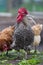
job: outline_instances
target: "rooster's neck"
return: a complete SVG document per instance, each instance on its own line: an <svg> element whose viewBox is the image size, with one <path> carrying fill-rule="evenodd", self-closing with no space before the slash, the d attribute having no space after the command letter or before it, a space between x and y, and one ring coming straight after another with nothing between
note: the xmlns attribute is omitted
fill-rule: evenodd
<svg viewBox="0 0 43 65"><path fill-rule="evenodd" d="M26 16L23 18L23 22L25 26L30 26L30 24L27 16Z"/></svg>

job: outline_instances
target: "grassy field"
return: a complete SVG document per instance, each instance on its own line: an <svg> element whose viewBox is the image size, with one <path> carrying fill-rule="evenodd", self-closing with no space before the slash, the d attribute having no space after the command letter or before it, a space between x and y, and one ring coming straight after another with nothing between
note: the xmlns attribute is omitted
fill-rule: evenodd
<svg viewBox="0 0 43 65"><path fill-rule="evenodd" d="M19 55L17 51L13 50L11 52L10 50L8 55L7 57L3 51L1 56L0 54L0 65L37 65L41 63L43 63L43 52L39 54L40 53L35 54L33 53L28 55L28 59L26 60L24 57L25 51L24 50L20 50Z"/></svg>

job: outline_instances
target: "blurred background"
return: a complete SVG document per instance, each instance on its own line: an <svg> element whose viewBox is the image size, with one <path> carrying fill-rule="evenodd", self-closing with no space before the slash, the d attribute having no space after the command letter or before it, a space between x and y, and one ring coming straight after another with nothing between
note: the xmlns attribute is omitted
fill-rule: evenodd
<svg viewBox="0 0 43 65"><path fill-rule="evenodd" d="M43 0L0 0L0 12L12 12L12 13L16 11L19 7L24 7L28 9L30 11L36 11L43 12Z"/></svg>

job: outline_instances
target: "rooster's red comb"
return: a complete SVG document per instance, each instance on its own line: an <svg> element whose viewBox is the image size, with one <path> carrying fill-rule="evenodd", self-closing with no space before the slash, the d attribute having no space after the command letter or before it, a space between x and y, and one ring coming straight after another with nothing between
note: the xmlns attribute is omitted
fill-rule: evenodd
<svg viewBox="0 0 43 65"><path fill-rule="evenodd" d="M18 13L27 14L29 13L27 12L26 8L23 7L18 9Z"/></svg>

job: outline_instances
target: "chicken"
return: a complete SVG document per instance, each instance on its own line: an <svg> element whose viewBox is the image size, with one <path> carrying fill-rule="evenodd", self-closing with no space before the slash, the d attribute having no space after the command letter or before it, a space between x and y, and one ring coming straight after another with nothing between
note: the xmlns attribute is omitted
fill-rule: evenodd
<svg viewBox="0 0 43 65"><path fill-rule="evenodd" d="M10 26L6 28L0 32L0 51L6 51L10 50L10 45L12 44L13 40L13 35L15 27L14 26Z"/></svg>
<svg viewBox="0 0 43 65"><path fill-rule="evenodd" d="M33 26L32 29L34 33L34 40L33 44L35 47L35 53L36 51L36 47L39 46L41 39L40 32L41 34L42 28L42 24L37 24Z"/></svg>
<svg viewBox="0 0 43 65"><path fill-rule="evenodd" d="M15 44L14 48L17 50L21 49L28 50L29 49L30 50L29 46L33 43L34 36L33 32L31 28L31 24L30 23L32 20L33 21L31 17L28 16L28 13L26 9L24 8L20 8L18 11L17 21L17 25L18 25L15 31L15 35L14 33L15 37ZM31 20L31 21L30 21L30 20Z"/></svg>

